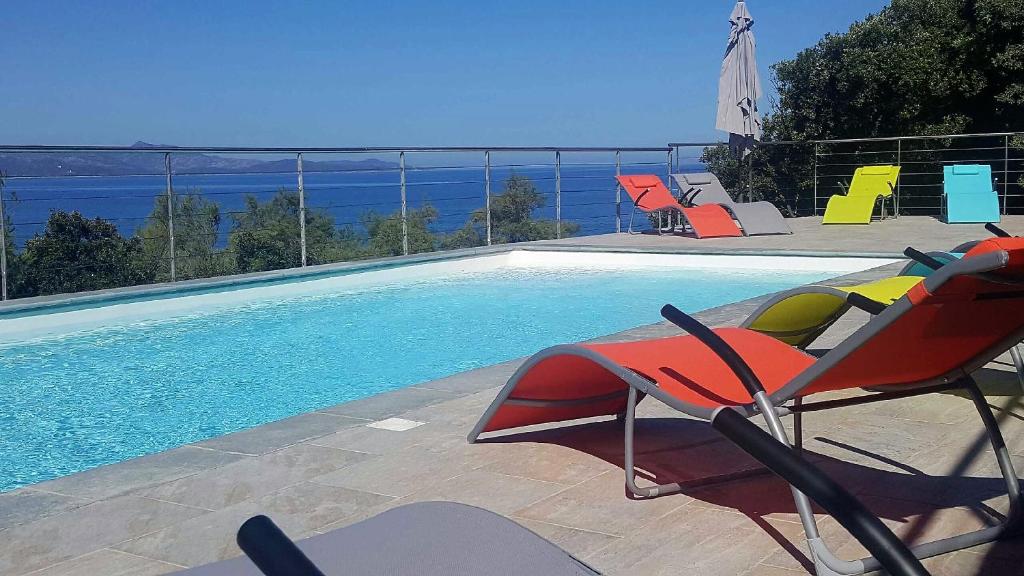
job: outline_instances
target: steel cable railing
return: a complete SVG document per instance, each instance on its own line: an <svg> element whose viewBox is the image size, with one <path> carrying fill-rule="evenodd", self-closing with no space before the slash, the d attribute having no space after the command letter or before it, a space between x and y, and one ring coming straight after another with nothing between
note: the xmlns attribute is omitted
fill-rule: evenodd
<svg viewBox="0 0 1024 576"><path fill-rule="evenodd" d="M242 250L276 250L288 253L274 262L316 263L449 247L454 242L489 244L510 239L619 232L632 204L614 180L615 175L652 173L666 179L670 173L724 166L735 174L728 187L748 198L771 200L791 215L821 214L829 196L841 192L857 167L892 163L904 167L896 193L898 214L938 214L942 206L942 167L954 163L990 164L1004 214L1023 210L1024 139L1020 133L762 143L743 165L721 154L722 143L673 143L664 147L318 148L167 148L0 146L0 172L16 158L51 159L70 155L108 159L70 172L59 162L33 164L45 168L9 170L0 194L0 244L6 246L0 259L0 284L8 285L8 271L31 238L45 234L51 211L80 212L87 218L102 218L127 238L167 245L159 264L173 280L192 276L187 260L246 258L230 242L244 231L255 247L243 246ZM515 203L527 202L526 217L538 223L528 235L513 234L508 218L521 218L524 208ZM113 160L119 153L146 159L138 165ZM194 219L208 209L217 217L211 223Z"/></svg>

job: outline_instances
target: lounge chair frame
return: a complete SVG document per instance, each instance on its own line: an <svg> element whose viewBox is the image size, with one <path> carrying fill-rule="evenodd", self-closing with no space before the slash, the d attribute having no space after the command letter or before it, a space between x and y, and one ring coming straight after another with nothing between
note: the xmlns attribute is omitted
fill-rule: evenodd
<svg viewBox="0 0 1024 576"><path fill-rule="evenodd" d="M753 395L752 402L740 406L711 409L680 401L649 380L595 351L572 345L555 346L533 356L518 369L470 433L468 439L474 443L491 419L503 405L515 405L545 407L583 405L601 402L627 395L625 412L617 417L624 422L624 463L626 486L636 497L649 498L675 493L695 485L691 484L669 483L642 488L636 484L634 437L636 405L648 395L689 416L711 421L720 409L734 409L749 418L761 413L774 439L793 448L781 420L782 416L926 394L958 388L967 391L979 413L1005 482L1010 505L1006 518L998 525L910 547L913 554L922 559L994 541L1019 527L1022 507L1020 484L997 421L971 374L1024 338L1024 328L972 359L971 363L932 379L879 390L860 397L818 402L797 402L799 394L837 363L858 349L912 308L913 304L905 297L887 308L823 357L773 393L761 392ZM518 399L511 396L518 382L535 365L549 357L571 355L588 359L618 377L627 385L626 390L594 397L563 400ZM822 540L808 498L794 488L792 492L818 576L853 576L880 569L880 564L873 556L850 561L839 558ZM1000 283L1019 285L1024 289L1024 283L987 275L1006 264L1006 252L993 252L950 263L922 282L931 293L956 275L977 275ZM732 368L730 359L715 351ZM699 338L689 326L682 327ZM706 327L691 319L699 327L710 332ZM801 443L798 429L796 447Z"/></svg>

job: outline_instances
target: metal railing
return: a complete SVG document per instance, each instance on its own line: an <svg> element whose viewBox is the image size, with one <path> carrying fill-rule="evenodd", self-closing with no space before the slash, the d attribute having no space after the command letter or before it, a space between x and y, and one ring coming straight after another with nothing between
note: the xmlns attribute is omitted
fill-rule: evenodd
<svg viewBox="0 0 1024 576"><path fill-rule="evenodd" d="M47 209L78 210L116 225L124 235L160 245L152 262L162 271L150 281L174 281L218 274L190 264L191 259L239 258L232 234L244 217L251 233L274 233L261 227L259 209L284 192L296 200L293 241L298 260L293 264L265 262L262 269L309 265L362 257L404 254L442 248L437 238L447 239L467 227L479 227L482 246L515 240L503 233L493 201L505 191L496 192L511 175L527 176L544 203L533 208L543 222L553 222L549 238L621 231L624 198L612 176L624 173L656 172L666 176L672 159L670 147L379 147L337 148L46 146L0 146L0 173L6 169L2 158L43 159L59 160L77 154L110 160L111 167L91 171L45 168L7 170L7 191L0 190L0 222L12 223L16 250L44 231L48 221ZM391 252L341 256L324 254L317 215L330 215L331 226L368 239L367 213L375 214L377 225L396 224L398 237ZM185 210L183 202L190 197L217 205L219 215L238 219L230 231L220 223L196 222L196 215ZM253 172L207 168L210 158L273 161L273 171L263 167ZM0 297L8 299L9 273L6 248L0 261ZM189 253L197 237L208 237L217 255ZM379 162L370 167L337 168L323 163L372 159ZM60 270L69 274L94 272L85 264L67 261ZM117 156L130 155L139 170L116 171ZM8 226L0 226L0 246L7 246ZM424 227L434 236L433 245L424 246ZM428 205L435 211L434 216L423 216ZM256 212L246 198L256 198ZM200 155L206 163L195 169Z"/></svg>
<svg viewBox="0 0 1024 576"><path fill-rule="evenodd" d="M733 168L738 175L731 188L746 191L752 197L770 200L786 206L792 215L822 215L829 197L842 193L857 167L869 165L896 165L902 168L895 192L896 214L941 216L943 209L943 167L952 164L982 164L991 166L1002 214L1024 211L1024 188L1020 179L1024 173L1024 132L997 133L963 134L799 141L763 142L746 160L746 170ZM677 162L699 162L708 156L708 150L722 149L728 145L721 142L683 142L670 144Z"/></svg>
<svg viewBox="0 0 1024 576"><path fill-rule="evenodd" d="M119 284L179 280L249 271L305 266L354 259L523 240L506 219L524 208L507 195L511 175L526 176L541 200L527 209L541 226L531 239L622 232L624 210L633 206L612 176L642 173L668 174L703 169L706 162L739 198L772 200L790 216L821 215L829 197L840 192L858 166L892 164L903 167L895 196L896 214L942 214L942 167L956 162L991 165L1003 214L1024 212L1024 132L761 143L745 160L736 159L721 142L680 142L651 147L349 147L330 148L220 147L0 146L0 171L8 174L0 191L0 299L27 295L11 292L12 256L45 230L51 210L78 210L115 225L119 231L142 244L157 271L145 277L126 276ZM104 159L93 174L51 162L78 155ZM71 276L97 274L94 264L68 261L53 265L49 271ZM286 254L249 253L244 267L239 263L253 242L276 246ZM282 234L279 221L265 222L269 209L289 213L290 224ZM131 155L134 171L117 167L118 156ZM247 171L237 163L258 160L273 162ZM12 159L26 160L11 171ZM232 168L221 168L222 162L235 162ZM222 216L235 221L225 227Z"/></svg>

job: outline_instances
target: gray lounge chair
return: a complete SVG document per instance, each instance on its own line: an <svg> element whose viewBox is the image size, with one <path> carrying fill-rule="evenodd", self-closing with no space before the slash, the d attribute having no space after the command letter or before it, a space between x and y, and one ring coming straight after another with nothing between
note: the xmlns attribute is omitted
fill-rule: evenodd
<svg viewBox="0 0 1024 576"><path fill-rule="evenodd" d="M792 233L780 211L772 203L764 201L740 203L734 201L714 174L706 172L702 173L676 174L671 175L679 187L682 201L694 205L719 204L729 210L740 224L745 235L786 234Z"/></svg>
<svg viewBox="0 0 1024 576"><path fill-rule="evenodd" d="M325 574L355 576L596 576L598 572L541 537L510 520L480 508L449 502L426 502L401 506L356 524L294 543L267 517L257 516L246 521L238 531L237 543L248 556L204 566L180 574L192 576L263 575L270 576L320 576ZM896 576L927 576L927 572L906 546L842 487L734 410L724 410L712 417L712 425L730 440L823 507L876 557L889 574Z"/></svg>
<svg viewBox="0 0 1024 576"><path fill-rule="evenodd" d="M442 576L465 574L516 576L539 575L564 576L594 576L600 574L548 541L508 519L480 508L449 502L425 502L399 507L352 525L298 541L297 546L302 553L297 555L291 550L291 557L304 555L327 574L354 576L393 576L397 575ZM263 574L248 557L243 556L179 572L178 576L259 576ZM266 527L248 523L256 541L265 539L259 532L267 532ZM289 565L289 550L284 548L279 558L270 558L271 562ZM244 529L239 532L239 544L245 549L260 548L260 542L246 546ZM282 574L316 574L313 572L293 569L278 571ZM262 556L275 556L274 549L281 543L270 542L271 549ZM262 566L266 567L259 557L253 557Z"/></svg>

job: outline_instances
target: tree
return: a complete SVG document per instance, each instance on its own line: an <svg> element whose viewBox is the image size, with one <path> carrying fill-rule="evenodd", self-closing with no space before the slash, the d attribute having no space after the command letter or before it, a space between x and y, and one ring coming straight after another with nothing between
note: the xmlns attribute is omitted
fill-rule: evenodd
<svg viewBox="0 0 1024 576"><path fill-rule="evenodd" d="M85 291L135 285L152 282L155 276L151 267L145 265L141 240L136 237L125 239L113 224L98 218L89 220L77 212L54 211L50 215L44 233L29 239L20 257L21 269L14 286L14 296L19 297Z"/></svg>
<svg viewBox="0 0 1024 576"><path fill-rule="evenodd" d="M219 206L198 196L196 190L185 195L175 196L174 203L175 277L180 280L209 277L233 273L234 261L217 250L216 246L221 220ZM153 209L145 225L138 230L137 235L142 241L144 260L153 267L158 281L170 281L169 262L171 258L168 225L167 196L158 196L155 200Z"/></svg>
<svg viewBox="0 0 1024 576"><path fill-rule="evenodd" d="M773 68L779 98L766 129L774 139L820 139L970 132L993 132L1018 130L1024 118L1024 4L1018 0L893 0L889 6L853 26L844 34L828 34L814 47L801 51L794 60L778 62Z"/></svg>
<svg viewBox="0 0 1024 576"><path fill-rule="evenodd" d="M534 211L545 206L546 201L529 177L513 174L506 180L503 192L491 198L491 229L492 243L498 244L550 239L557 237L556 221L548 219L536 219L532 217ZM486 209L480 209L475 211L462 229L448 236L443 244L448 249L478 246L486 244ZM562 237L573 236L579 229L579 225L572 222L562 221Z"/></svg>
<svg viewBox="0 0 1024 576"><path fill-rule="evenodd" d="M297 267L301 265L301 239L299 221L299 200L297 192L281 190L269 201L261 204L252 194L245 198L245 212L231 216L235 222L228 241L228 251L234 255L237 272L243 273ZM321 210L307 208L305 220L307 255L307 263L312 265L356 258L362 254L358 238L351 229L336 229L333 217Z"/></svg>
<svg viewBox="0 0 1024 576"><path fill-rule="evenodd" d="M368 235L368 247L370 255L375 257L398 256L403 254L401 212L396 212L385 216L369 210L361 219ZM437 239L428 227L437 220L438 210L429 204L420 208L408 211L406 216L409 253L413 254L437 250Z"/></svg>
<svg viewBox="0 0 1024 576"><path fill-rule="evenodd" d="M1024 122L1024 2L1017 0L893 0L889 6L851 26L846 33L827 35L813 47L800 51L794 59L779 62L771 68L778 97L764 123L765 142L881 137L918 134L925 135L1014 131ZM792 213L808 213L814 182L814 147L809 145L768 145L757 148L753 154L755 199L769 199ZM705 149L703 160L731 190L747 187L747 167L719 149ZM915 161L928 161L930 157L918 155Z"/></svg>

